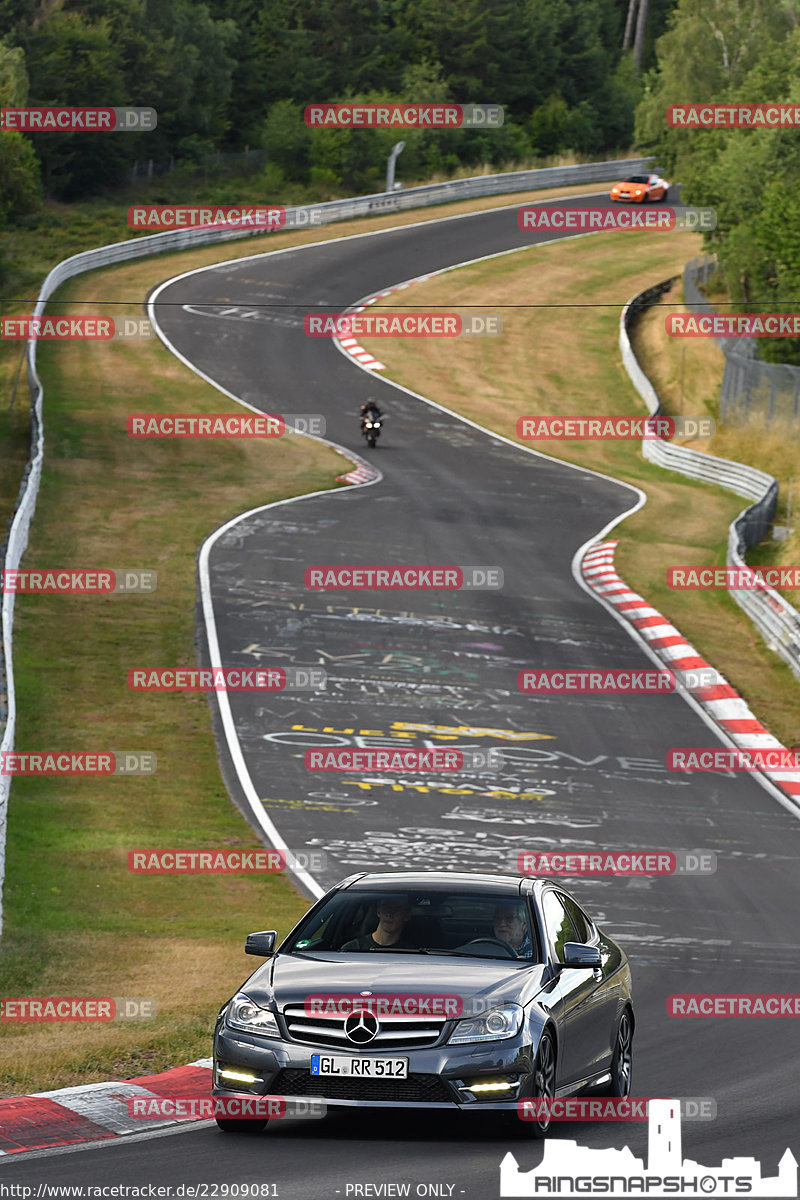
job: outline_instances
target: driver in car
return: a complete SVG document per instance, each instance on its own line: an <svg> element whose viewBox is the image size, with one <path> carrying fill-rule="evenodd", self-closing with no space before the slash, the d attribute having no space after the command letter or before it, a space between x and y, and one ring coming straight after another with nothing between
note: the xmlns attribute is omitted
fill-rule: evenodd
<svg viewBox="0 0 800 1200"><path fill-rule="evenodd" d="M521 903L498 904L494 909L493 920L493 931L496 938L509 944L514 950L517 956L523 958L531 956L532 950L525 905Z"/></svg>
<svg viewBox="0 0 800 1200"><path fill-rule="evenodd" d="M340 947L342 951L378 951L395 948L414 949L412 943L403 937L404 928L411 915L411 910L407 897L393 895L384 897L378 902L377 909L378 924L374 931L348 941Z"/></svg>

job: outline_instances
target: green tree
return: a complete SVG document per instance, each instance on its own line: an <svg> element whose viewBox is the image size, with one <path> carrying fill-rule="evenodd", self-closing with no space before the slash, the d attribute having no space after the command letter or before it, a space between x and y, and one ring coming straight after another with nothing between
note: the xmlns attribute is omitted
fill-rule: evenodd
<svg viewBox="0 0 800 1200"><path fill-rule="evenodd" d="M4 130L0 135L0 228L37 209L41 196L40 168L31 144L21 133ZM0 106L24 106L27 100L28 82L23 49L10 47L5 41L0 41Z"/></svg>

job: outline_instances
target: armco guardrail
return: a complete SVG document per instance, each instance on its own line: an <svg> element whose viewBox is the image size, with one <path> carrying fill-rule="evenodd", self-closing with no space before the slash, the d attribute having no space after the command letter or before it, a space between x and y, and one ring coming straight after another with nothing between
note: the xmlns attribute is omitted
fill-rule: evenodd
<svg viewBox="0 0 800 1200"><path fill-rule="evenodd" d="M642 442L644 456L660 466L706 482L717 484L754 501L738 515L729 527L727 565L745 568L744 552L767 535L777 506L778 481L769 474L746 465L676 445L661 439L649 439ZM800 614L772 588L765 586L752 590L729 589L730 594L756 625L770 648L787 662L796 676L800 679ZM636 389L653 415L659 415L663 410L658 395L637 361L630 342L630 328L637 314L654 303L674 284L671 278L643 292L626 305L621 315L619 340L624 365Z"/></svg>
<svg viewBox="0 0 800 1200"><path fill-rule="evenodd" d="M653 158L638 158L490 175L418 187L392 193L382 193L286 209L286 229L299 229L366 216L390 213L454 201L585 183L606 182L625 174L640 172L653 162ZM41 316L48 300L63 282L86 271L164 252L263 235L263 229L234 229L207 226L132 238L72 256L56 265L44 281L32 315ZM29 342L27 362L32 416L32 449L18 497L13 519L0 558L0 569L18 569L28 541L28 532L36 504L43 459L43 389L36 370L36 341ZM16 712L14 690L12 647L14 593L2 593L2 656L0 660L0 688L5 675L6 711L0 753L13 749ZM4 876L7 813L11 778L0 774L0 930L2 934L2 891ZM322 214L317 222L310 219L312 213Z"/></svg>

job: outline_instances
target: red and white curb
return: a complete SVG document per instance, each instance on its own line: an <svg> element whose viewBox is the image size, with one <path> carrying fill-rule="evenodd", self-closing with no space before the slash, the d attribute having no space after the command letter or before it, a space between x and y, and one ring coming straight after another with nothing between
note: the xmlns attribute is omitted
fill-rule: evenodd
<svg viewBox="0 0 800 1200"><path fill-rule="evenodd" d="M334 340L345 352L353 357L366 369L378 371L386 370L386 365L375 359L373 355L358 343L355 338L335 338ZM379 299L384 298L415 283L431 278L431 275L423 275L413 280L407 281L379 292L365 299L363 303L347 310L348 313L356 313L364 311L366 306L375 304Z"/></svg>
<svg viewBox="0 0 800 1200"><path fill-rule="evenodd" d="M597 595L610 604L637 632L668 668L680 671L711 669L720 681L716 686L688 689L694 698L739 749L784 749L781 742L766 730L741 697L668 620L623 581L614 568L614 553L618 541L606 541L590 547L581 559L581 574L586 583ZM800 772L772 772L765 769L762 774L794 800L800 799Z"/></svg>
<svg viewBox="0 0 800 1200"><path fill-rule="evenodd" d="M372 370L385 370L386 366L378 360L368 351L358 343L356 338L348 337L349 338L336 339L344 350L358 361L364 368ZM365 304L348 311L357 312L364 311ZM370 304L375 302L376 297L366 301Z"/></svg>
<svg viewBox="0 0 800 1200"><path fill-rule="evenodd" d="M359 484L369 482L373 482L380 478L379 472L368 465L363 464L355 467L354 469L336 478L335 480L353 484Z"/></svg>
<svg viewBox="0 0 800 1200"><path fill-rule="evenodd" d="M212 1060L208 1058L154 1075L140 1077L122 1082L103 1082L67 1088L25 1096L0 1099L0 1155L113 1139L127 1134L140 1133L167 1126L182 1125L199 1118L159 1117L145 1119L129 1115L127 1101L133 1097L158 1098L191 1098L200 1095L211 1095L211 1074Z"/></svg>

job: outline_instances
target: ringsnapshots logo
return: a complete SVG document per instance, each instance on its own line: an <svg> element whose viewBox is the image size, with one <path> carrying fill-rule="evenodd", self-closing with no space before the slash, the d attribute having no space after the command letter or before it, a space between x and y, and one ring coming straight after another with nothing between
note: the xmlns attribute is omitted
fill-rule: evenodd
<svg viewBox="0 0 800 1200"><path fill-rule="evenodd" d="M764 313L743 314L710 314L672 313L665 316L665 328L668 335L674 337L686 337L730 339L739 338L795 338L800 336L800 313Z"/></svg>
<svg viewBox="0 0 800 1200"><path fill-rule="evenodd" d="M233 692L250 691L314 691L326 689L327 675L324 669L315 667L259 668L229 667L217 667L204 669L189 669L167 668L163 669L131 668L127 674L127 687L135 691L164 691L168 692L199 691Z"/></svg>
<svg viewBox="0 0 800 1200"><path fill-rule="evenodd" d="M148 594L156 591L157 585L157 575L154 570L141 569L114 570L99 568L89 569L52 568L39 570L6 569L0 573L0 587L2 591L24 594L75 594L80 595L125 594Z"/></svg>
<svg viewBox="0 0 800 1200"><path fill-rule="evenodd" d="M0 751L0 776L133 776L154 774L157 769L157 756L153 751L145 750L88 752L84 751Z"/></svg>
<svg viewBox="0 0 800 1200"><path fill-rule="evenodd" d="M144 1020L155 1018L157 1011L156 999L140 997L123 997L119 998L87 996L2 996L0 1000L0 1021L38 1022Z"/></svg>
<svg viewBox="0 0 800 1200"><path fill-rule="evenodd" d="M311 851L283 849L247 849L224 847L220 848L136 848L129 851L127 857L128 871L137 874L205 874L280 873L286 870L320 872L327 868L327 854L319 849Z"/></svg>
<svg viewBox="0 0 800 1200"><path fill-rule="evenodd" d="M700 105L684 103L669 105L666 110L666 122L668 127L686 129L765 129L800 128L800 106L794 103L721 103Z"/></svg>
<svg viewBox="0 0 800 1200"><path fill-rule="evenodd" d="M316 566L307 568L304 573L304 586L313 591L361 590L376 591L499 590L503 588L504 576L502 568L491 566L374 566Z"/></svg>
<svg viewBox="0 0 800 1200"><path fill-rule="evenodd" d="M717 227L717 213L713 208L631 207L619 207L601 206L581 208L550 205L527 205L518 209L517 222L519 229L528 231L555 230L583 231L638 230L709 232Z"/></svg>
<svg viewBox="0 0 800 1200"><path fill-rule="evenodd" d="M443 773L488 771L500 771L504 765L503 751L499 749L440 747L418 748L398 745L390 748L309 748L304 753L304 765L307 771L339 773Z"/></svg>
<svg viewBox="0 0 800 1200"><path fill-rule="evenodd" d="M154 130L157 126L157 111L150 107L81 107L50 106L46 107L0 107L0 131L37 132L142 132Z"/></svg>
<svg viewBox="0 0 800 1200"><path fill-rule="evenodd" d="M719 687L724 678L711 667L676 671L658 668L641 669L623 668L608 669L586 668L568 668L552 670L523 670L518 673L518 691L533 694L660 694L674 692L701 692Z"/></svg>
<svg viewBox="0 0 800 1200"><path fill-rule="evenodd" d="M499 104L398 103L394 104L362 103L325 103L307 105L304 112L305 124L311 128L378 129L419 129L424 130L470 128L490 129L502 127L504 120L504 108Z"/></svg>
<svg viewBox="0 0 800 1200"><path fill-rule="evenodd" d="M126 1101L128 1117L144 1120L177 1120L234 1119L238 1120L317 1119L326 1116L326 1102L322 1099L308 1099L270 1095L201 1095L128 1097Z"/></svg>
<svg viewBox="0 0 800 1200"><path fill-rule="evenodd" d="M517 436L523 440L670 440L674 438L712 438L716 430L715 420L709 417L673 417L664 415L635 417L621 416L593 417L541 415L520 417L517 421Z"/></svg>
<svg viewBox="0 0 800 1200"><path fill-rule="evenodd" d="M717 857L715 852L705 850L679 851L644 850L640 849L608 850L548 850L519 852L511 859L509 866L520 874L535 876L624 876L711 875L717 871Z"/></svg>
<svg viewBox="0 0 800 1200"><path fill-rule="evenodd" d="M648 1102L648 1160L635 1158L627 1146L620 1150L583 1147L567 1138L547 1138L540 1164L530 1171L521 1171L513 1154L507 1152L500 1165L500 1197L551 1197L584 1195L670 1197L696 1197L713 1193L719 1196L735 1194L766 1197L797 1197L797 1163L789 1148L781 1157L778 1176L765 1177L760 1162L752 1156L728 1157L718 1166L706 1166L682 1155L682 1119L704 1119L702 1115L709 1098L694 1098L702 1106L699 1112L684 1112L689 1102L666 1098L651 1098Z"/></svg>

